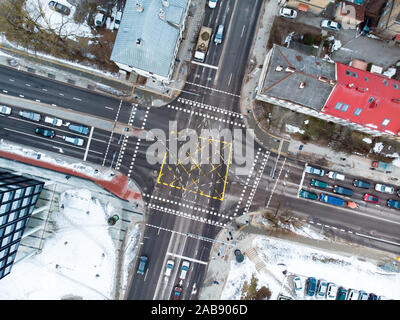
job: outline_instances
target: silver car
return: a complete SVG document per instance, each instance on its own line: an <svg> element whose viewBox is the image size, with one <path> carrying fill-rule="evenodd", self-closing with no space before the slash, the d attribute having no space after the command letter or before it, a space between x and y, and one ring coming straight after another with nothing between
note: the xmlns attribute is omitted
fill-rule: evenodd
<svg viewBox="0 0 400 320"><path fill-rule="evenodd" d="M394 188L383 184L375 184L375 190L381 192L391 194L395 193L394 192Z"/></svg>

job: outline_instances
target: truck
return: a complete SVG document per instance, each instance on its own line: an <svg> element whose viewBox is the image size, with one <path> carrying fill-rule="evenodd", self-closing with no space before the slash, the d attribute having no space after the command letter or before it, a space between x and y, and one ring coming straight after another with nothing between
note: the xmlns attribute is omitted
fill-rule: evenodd
<svg viewBox="0 0 400 320"><path fill-rule="evenodd" d="M325 194L322 193L319 200L326 203L337 206L342 207L357 208L357 204L355 202L351 201L346 201L340 198L332 196Z"/></svg>
<svg viewBox="0 0 400 320"><path fill-rule="evenodd" d="M379 171L389 173L393 171L394 167L391 163L387 163L379 161L372 161L372 168L374 168L374 170L378 170Z"/></svg>
<svg viewBox="0 0 400 320"><path fill-rule="evenodd" d="M194 56L194 60L200 62L204 62L207 53L208 47L211 37L212 32L212 28L207 27L202 25L199 35L198 41L196 45L196 50Z"/></svg>

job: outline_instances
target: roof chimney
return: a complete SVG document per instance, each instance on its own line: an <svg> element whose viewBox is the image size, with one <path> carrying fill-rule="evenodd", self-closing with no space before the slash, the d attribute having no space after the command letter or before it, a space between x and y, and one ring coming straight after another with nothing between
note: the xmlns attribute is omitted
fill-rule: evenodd
<svg viewBox="0 0 400 320"><path fill-rule="evenodd" d="M167 0L162 0L162 4L164 7L168 7L169 5L169 1Z"/></svg>
<svg viewBox="0 0 400 320"><path fill-rule="evenodd" d="M141 38L137 38L136 43L138 46L142 46L143 41L142 40Z"/></svg>
<svg viewBox="0 0 400 320"><path fill-rule="evenodd" d="M139 12L143 12L144 9L142 4L138 1L136 3L136 10Z"/></svg>
<svg viewBox="0 0 400 320"><path fill-rule="evenodd" d="M164 13L163 9L160 8L159 13L159 17L161 20L165 20L166 18L165 11Z"/></svg>
<svg viewBox="0 0 400 320"><path fill-rule="evenodd" d="M283 66L279 65L278 65L275 70L275 71L279 72L283 70Z"/></svg>
<svg viewBox="0 0 400 320"><path fill-rule="evenodd" d="M306 85L306 81L305 83L304 81L299 84L299 89L303 89Z"/></svg>
<svg viewBox="0 0 400 320"><path fill-rule="evenodd" d="M296 71L296 68L292 67L288 66L290 67L286 67L285 72L289 72L292 73Z"/></svg>

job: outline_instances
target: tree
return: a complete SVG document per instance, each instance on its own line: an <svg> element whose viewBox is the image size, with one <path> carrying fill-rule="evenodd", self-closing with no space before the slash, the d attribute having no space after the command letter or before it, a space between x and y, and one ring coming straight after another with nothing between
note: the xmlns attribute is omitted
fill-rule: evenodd
<svg viewBox="0 0 400 320"><path fill-rule="evenodd" d="M271 296L271 292L268 287L263 286L256 292L255 296L255 300L264 300L266 297L269 300Z"/></svg>

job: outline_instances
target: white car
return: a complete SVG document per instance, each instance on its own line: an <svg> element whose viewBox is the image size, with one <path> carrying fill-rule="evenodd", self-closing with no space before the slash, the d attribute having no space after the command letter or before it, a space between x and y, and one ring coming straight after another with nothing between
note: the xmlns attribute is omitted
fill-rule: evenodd
<svg viewBox="0 0 400 320"><path fill-rule="evenodd" d="M349 289L346 297L346 300L358 300L359 294L358 290L352 289L350 289L350 291Z"/></svg>
<svg viewBox="0 0 400 320"><path fill-rule="evenodd" d="M289 8L282 7L279 12L280 16L289 18L293 18L293 19L297 17L297 11L294 10Z"/></svg>
<svg viewBox="0 0 400 320"><path fill-rule="evenodd" d="M116 16L114 22L115 22L114 27L115 29L119 29L119 28L121 21L122 15L122 11L118 11L116 14Z"/></svg>
<svg viewBox="0 0 400 320"><path fill-rule="evenodd" d="M0 105L0 113L8 115L10 115L12 110L11 108L3 105Z"/></svg>
<svg viewBox="0 0 400 320"><path fill-rule="evenodd" d="M98 27L103 27L105 25L106 19L107 18L105 14L101 12L98 12L95 17L94 20L95 26Z"/></svg>
<svg viewBox="0 0 400 320"><path fill-rule="evenodd" d="M44 123L48 123L51 124L55 126L62 126L63 122L62 120L57 118L53 117L46 116L44 121L46 122Z"/></svg>
<svg viewBox="0 0 400 320"><path fill-rule="evenodd" d="M83 146L84 142L84 140L80 138L76 137L65 136L64 139L64 141L78 146Z"/></svg>
<svg viewBox="0 0 400 320"><path fill-rule="evenodd" d="M334 300L336 299L338 287L333 283L328 283L328 284L326 292L326 299L330 300Z"/></svg>
<svg viewBox="0 0 400 320"><path fill-rule="evenodd" d="M307 173L314 174L319 176L323 176L325 172L323 169L319 169L311 166L306 166L305 171Z"/></svg>
<svg viewBox="0 0 400 320"><path fill-rule="evenodd" d="M345 180L345 176L342 174L335 172L331 171L328 173L328 177L331 179L335 180L339 180L343 181Z"/></svg>
<svg viewBox="0 0 400 320"><path fill-rule="evenodd" d="M186 278L188 270L189 270L190 266L190 262L185 260L186 261L183 261L181 268L181 272L179 278L183 280Z"/></svg>
<svg viewBox="0 0 400 320"><path fill-rule="evenodd" d="M217 0L209 0L208 2L208 6L213 9L214 8L215 8L217 4Z"/></svg>
<svg viewBox="0 0 400 320"><path fill-rule="evenodd" d="M169 277L170 276L172 271L174 267L174 261L172 260L168 260L167 263L165 272L165 276Z"/></svg>
<svg viewBox="0 0 400 320"><path fill-rule="evenodd" d="M322 20L320 26L322 27L320 28L325 28L330 30L337 31L341 29L341 27L340 23L330 20Z"/></svg>
<svg viewBox="0 0 400 320"><path fill-rule="evenodd" d="M297 277L297 276L293 278L293 283L296 294L298 294L303 289L302 285L302 281L301 281L300 277Z"/></svg>
<svg viewBox="0 0 400 320"><path fill-rule="evenodd" d="M394 188L392 187L381 184L375 184L375 190L381 192L391 194L395 193L394 192Z"/></svg>

